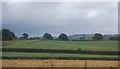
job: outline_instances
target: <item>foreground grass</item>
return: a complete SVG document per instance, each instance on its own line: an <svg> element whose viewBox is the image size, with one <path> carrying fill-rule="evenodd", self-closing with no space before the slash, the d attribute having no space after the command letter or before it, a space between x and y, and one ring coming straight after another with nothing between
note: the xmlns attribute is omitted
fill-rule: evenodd
<svg viewBox="0 0 120 69"><path fill-rule="evenodd" d="M5 57L3 56L8 57L86 57L93 58L91 57L102 58L118 58L118 56L116 55L98 55L84 54L62 54L48 53L34 53L20 52L2 52L2 56Z"/></svg>
<svg viewBox="0 0 120 69"><path fill-rule="evenodd" d="M3 43L2 47L5 48L25 48L40 49L54 49L69 50L75 50L80 49L85 50L100 51L118 51L118 42L116 41L47 41L33 40L15 40L11 41L3 41Z"/></svg>

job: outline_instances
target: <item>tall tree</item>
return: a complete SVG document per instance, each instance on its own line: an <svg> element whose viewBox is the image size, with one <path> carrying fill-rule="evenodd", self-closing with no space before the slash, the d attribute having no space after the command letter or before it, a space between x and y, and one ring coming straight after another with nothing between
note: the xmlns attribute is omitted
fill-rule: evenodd
<svg viewBox="0 0 120 69"><path fill-rule="evenodd" d="M62 33L63 34L60 34L58 38L59 38L59 40L69 41L68 40L68 38L66 34Z"/></svg>
<svg viewBox="0 0 120 69"><path fill-rule="evenodd" d="M96 40L102 40L103 38L102 34L98 33L95 33L93 39Z"/></svg>
<svg viewBox="0 0 120 69"><path fill-rule="evenodd" d="M16 38L15 34L11 31L8 29L2 29L2 38L3 42L5 40L12 40L12 39Z"/></svg>
<svg viewBox="0 0 120 69"><path fill-rule="evenodd" d="M52 40L53 38L51 34L47 33L46 32L43 36L44 39L47 39Z"/></svg>
<svg viewBox="0 0 120 69"><path fill-rule="evenodd" d="M23 33L23 38L26 38L27 39L29 35L27 33Z"/></svg>

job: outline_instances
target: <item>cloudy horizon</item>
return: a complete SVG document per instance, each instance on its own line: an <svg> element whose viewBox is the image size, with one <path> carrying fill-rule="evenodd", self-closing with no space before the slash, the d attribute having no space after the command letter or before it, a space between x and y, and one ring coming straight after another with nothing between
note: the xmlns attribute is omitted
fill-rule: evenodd
<svg viewBox="0 0 120 69"><path fill-rule="evenodd" d="M47 32L52 34L53 35L57 36L61 33L72 34L86 33L90 33L92 34L96 32L99 32L104 34L108 34L112 33L113 34L118 33L118 6L116 2L78 2L13 2L4 2L2 5L2 26L3 28L7 28L14 32L18 37L23 36L21 35L25 32L29 34L31 35L29 36L41 36L45 33Z"/></svg>

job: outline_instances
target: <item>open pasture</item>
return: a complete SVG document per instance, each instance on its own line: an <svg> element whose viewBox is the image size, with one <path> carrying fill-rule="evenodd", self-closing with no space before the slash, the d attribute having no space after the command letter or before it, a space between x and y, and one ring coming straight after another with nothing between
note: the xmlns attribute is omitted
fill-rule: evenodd
<svg viewBox="0 0 120 69"><path fill-rule="evenodd" d="M2 43L2 47L5 48L15 48L20 49L18 48L23 49L44 49L59 50L76 50L80 49L84 51L84 50L95 51L118 51L118 42L116 41L61 41L43 40L45 41L37 40L14 40L12 41L3 41ZM72 54L64 53L51 53L37 52L39 53L35 52L31 53L33 52L9 52L5 51L7 52L2 52L2 56L5 57L29 57L27 58L31 57L29 58L34 57L32 58L41 57L63 57L71 59L72 58L70 57L75 57L73 58L72 59L79 57L80 58L98 58L102 60L101 58L113 59L112 60L119 58L118 57L118 55L110 55L112 54L107 55L93 54L84 54L80 53L82 54L70 53Z"/></svg>
<svg viewBox="0 0 120 69"><path fill-rule="evenodd" d="M118 51L118 41L51 41L47 40L49 41L34 40L15 40L11 41L3 41L2 46L4 48L25 48L30 49L28 48L35 49L49 49L64 50L76 50L80 49L84 50L97 51Z"/></svg>

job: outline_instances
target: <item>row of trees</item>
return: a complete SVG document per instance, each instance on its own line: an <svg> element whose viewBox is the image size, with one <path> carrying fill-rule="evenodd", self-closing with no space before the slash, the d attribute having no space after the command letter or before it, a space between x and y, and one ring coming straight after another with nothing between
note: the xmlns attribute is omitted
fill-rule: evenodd
<svg viewBox="0 0 120 69"><path fill-rule="evenodd" d="M3 41L8 40L12 40L16 38L17 38L13 32L8 29L2 29L2 39ZM53 38L51 34L47 33L46 32L43 36L43 39L49 40L53 40ZM66 34L63 33L59 35L59 40L62 40L67 41L68 39L68 38ZM27 33L23 33L22 37L19 38L21 39L28 39L29 35ZM37 38L33 38L35 39L39 39L39 37L35 37Z"/></svg>
<svg viewBox="0 0 120 69"><path fill-rule="evenodd" d="M5 40L11 40L17 38L13 32L8 29L2 29L2 38L3 42ZM69 40L67 35L63 33L58 36L58 40L62 40L67 41ZM49 40L53 40L53 36L51 34L47 33L43 34L43 39ZM93 39L94 40L102 40L103 38L102 34L98 33L95 33ZM27 33L23 33L22 37L19 38L21 39L28 39L29 35ZM33 38L29 38L32 39L41 39L39 37L35 37ZM113 37L109 38L112 40L116 39L118 38L111 38Z"/></svg>
<svg viewBox="0 0 120 69"><path fill-rule="evenodd" d="M59 35L58 38L60 40L68 41L68 36L65 34L63 33ZM43 39L46 39L53 40L53 38L51 34L47 33L46 32L43 36Z"/></svg>
<svg viewBox="0 0 120 69"><path fill-rule="evenodd" d="M120 35L116 36L118 37L110 37L109 40L120 40Z"/></svg>

